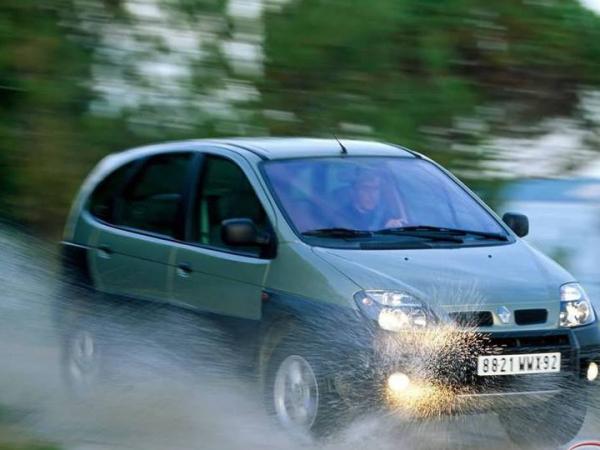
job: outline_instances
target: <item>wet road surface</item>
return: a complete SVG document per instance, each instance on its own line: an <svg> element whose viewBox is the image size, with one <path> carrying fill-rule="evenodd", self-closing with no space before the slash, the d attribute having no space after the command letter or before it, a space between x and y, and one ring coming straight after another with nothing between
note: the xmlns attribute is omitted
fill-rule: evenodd
<svg viewBox="0 0 600 450"><path fill-rule="evenodd" d="M296 441L280 431L263 411L260 396L255 384L201 371L198 364L174 355L173 347L190 348L199 355L212 351L211 344L194 341L193 334L198 324L192 319L193 315L174 312L154 322L156 327L129 334L121 324L110 331L117 334L122 345L117 353L118 365L109 382L81 395L66 388L63 353L65 330L56 325L65 317L57 317L54 299L56 288L54 247L12 231L2 231L0 235L0 340L0 407L3 412L0 430L9 430L17 436L22 431L53 442L68 450L128 449L292 449L317 448L327 450L365 448L386 450L407 448L492 449L519 448L510 443L495 414L460 416L404 426L393 418L364 418L331 440L312 445ZM579 437L600 439L600 415L597 409L599 394L589 398L591 408ZM147 337L157 333L165 336L170 345L160 346Z"/></svg>

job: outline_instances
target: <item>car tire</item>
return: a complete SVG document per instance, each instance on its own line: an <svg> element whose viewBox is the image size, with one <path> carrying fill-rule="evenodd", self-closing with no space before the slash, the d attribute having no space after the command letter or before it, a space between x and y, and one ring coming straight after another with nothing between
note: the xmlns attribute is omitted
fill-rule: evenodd
<svg viewBox="0 0 600 450"><path fill-rule="evenodd" d="M75 327L68 332L64 334L61 347L61 367L62 377L68 392L76 399L81 400L86 400L93 396L97 391L101 385L104 377L103 372L103 351L97 335L91 326L83 326Z"/></svg>
<svg viewBox="0 0 600 450"><path fill-rule="evenodd" d="M519 445L530 446L541 446L548 448L564 445L576 437L582 427L585 420L587 410L584 394L582 389L565 390L550 402L540 404L536 407L532 407L507 410L499 414L499 420L512 442Z"/></svg>
<svg viewBox="0 0 600 450"><path fill-rule="evenodd" d="M346 407L333 386L331 378L333 364L318 351L319 345L303 343L299 345L291 340L284 340L274 351L268 365L264 386L264 399L267 413L273 417L281 427L295 437L304 440L320 439L332 434L345 418Z"/></svg>
<svg viewBox="0 0 600 450"><path fill-rule="evenodd" d="M102 296L93 290L75 287L70 285L65 285L61 291L54 312L54 325L58 335L60 347L60 372L63 383L68 394L76 401L86 401L92 399L107 383L108 378L106 361L107 357L106 332L101 328L103 313Z"/></svg>

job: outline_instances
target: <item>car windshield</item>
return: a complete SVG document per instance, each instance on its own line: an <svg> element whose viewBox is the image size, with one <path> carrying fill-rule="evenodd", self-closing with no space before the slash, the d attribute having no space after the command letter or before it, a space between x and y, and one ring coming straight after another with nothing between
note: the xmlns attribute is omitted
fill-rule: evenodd
<svg viewBox="0 0 600 450"><path fill-rule="evenodd" d="M338 157L334 158L308 158L270 161L264 164L264 169L273 191L297 231L306 235L322 234L322 236L356 238L362 235L356 231L379 232L383 230L402 232L464 230L494 235L506 239L507 234L494 218L469 194L435 165L423 159L400 157Z"/></svg>

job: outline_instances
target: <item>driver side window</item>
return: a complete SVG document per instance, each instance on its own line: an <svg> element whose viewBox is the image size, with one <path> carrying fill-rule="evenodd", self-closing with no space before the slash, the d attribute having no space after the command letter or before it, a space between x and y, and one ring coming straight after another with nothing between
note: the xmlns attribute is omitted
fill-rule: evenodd
<svg viewBox="0 0 600 450"><path fill-rule="evenodd" d="M258 248L237 247L233 248L223 243L221 239L221 223L225 220L235 218L248 218L253 220L260 232L266 230L268 226L267 216L252 186L244 173L238 165L232 161L218 156L206 155L203 166L203 172L194 207L194 230L193 237L194 241L201 244L254 255L258 253Z"/></svg>

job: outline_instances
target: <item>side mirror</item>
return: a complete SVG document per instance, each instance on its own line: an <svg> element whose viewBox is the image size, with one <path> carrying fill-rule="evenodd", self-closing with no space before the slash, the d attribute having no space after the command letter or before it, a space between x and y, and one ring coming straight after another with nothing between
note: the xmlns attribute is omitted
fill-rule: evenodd
<svg viewBox="0 0 600 450"><path fill-rule="evenodd" d="M233 246L255 246L264 247L271 243L271 236L266 233L260 233L252 220L248 218L233 218L222 221L221 226L221 239L226 245Z"/></svg>
<svg viewBox="0 0 600 450"><path fill-rule="evenodd" d="M529 222L528 217L522 214L514 213L505 213L502 218L504 222L517 236L522 237L528 235L529 231Z"/></svg>

